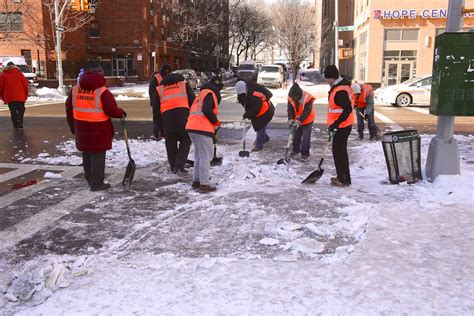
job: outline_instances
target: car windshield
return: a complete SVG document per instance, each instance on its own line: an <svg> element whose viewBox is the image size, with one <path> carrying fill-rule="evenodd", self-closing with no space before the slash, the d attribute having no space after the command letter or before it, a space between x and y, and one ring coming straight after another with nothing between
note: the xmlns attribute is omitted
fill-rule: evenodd
<svg viewBox="0 0 474 316"><path fill-rule="evenodd" d="M260 70L260 72L279 72L279 67L271 66L262 66Z"/></svg>
<svg viewBox="0 0 474 316"><path fill-rule="evenodd" d="M188 70L175 70L177 71L173 72L181 75L187 79L189 77L189 73Z"/></svg>
<svg viewBox="0 0 474 316"><path fill-rule="evenodd" d="M26 65L15 65L24 73L31 73L31 72L30 68Z"/></svg>
<svg viewBox="0 0 474 316"><path fill-rule="evenodd" d="M418 77L416 77L402 82L401 83L405 84L409 84L420 80L422 78Z"/></svg>
<svg viewBox="0 0 474 316"><path fill-rule="evenodd" d="M254 65L250 64L245 64L241 65L237 68L240 70L254 70L257 68Z"/></svg>

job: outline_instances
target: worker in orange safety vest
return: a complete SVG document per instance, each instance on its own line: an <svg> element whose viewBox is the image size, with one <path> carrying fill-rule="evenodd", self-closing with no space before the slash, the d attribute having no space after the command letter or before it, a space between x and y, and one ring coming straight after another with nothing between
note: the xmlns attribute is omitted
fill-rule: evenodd
<svg viewBox="0 0 474 316"><path fill-rule="evenodd" d="M352 112L354 104L354 96L352 91L351 84L348 80L340 76L337 67L333 65L326 66L324 74L327 82L331 87L329 93L327 119L328 133L333 134L332 141L332 151L336 169L337 176L331 179L331 185L343 187L351 185L351 179L349 165L349 160L347 150L347 142L352 129L352 125L354 121L354 117Z"/></svg>
<svg viewBox="0 0 474 316"><path fill-rule="evenodd" d="M156 100L158 96L156 88L160 85L161 81L171 72L170 66L165 62L161 67L160 72L154 72L150 78L149 87L150 106L154 109L153 104L157 102ZM152 111L153 117L153 133L152 137L158 140L160 139L158 123L159 117L158 113L155 113L155 111Z"/></svg>
<svg viewBox="0 0 474 316"><path fill-rule="evenodd" d="M310 146L312 126L315 119L315 112L313 107L314 97L310 94L302 90L296 82L290 89L288 95L288 104L287 108L288 116L288 124L290 129L294 131L292 152L290 156L291 158L301 153L301 161L308 161L310 154Z"/></svg>

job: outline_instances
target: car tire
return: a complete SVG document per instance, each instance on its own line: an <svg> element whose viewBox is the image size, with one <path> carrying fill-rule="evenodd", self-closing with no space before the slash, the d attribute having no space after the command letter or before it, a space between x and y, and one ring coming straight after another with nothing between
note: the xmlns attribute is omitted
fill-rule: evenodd
<svg viewBox="0 0 474 316"><path fill-rule="evenodd" d="M406 93L401 93L401 94L397 96L396 101L396 105L400 107L405 107L409 106L412 102L412 98L410 94Z"/></svg>

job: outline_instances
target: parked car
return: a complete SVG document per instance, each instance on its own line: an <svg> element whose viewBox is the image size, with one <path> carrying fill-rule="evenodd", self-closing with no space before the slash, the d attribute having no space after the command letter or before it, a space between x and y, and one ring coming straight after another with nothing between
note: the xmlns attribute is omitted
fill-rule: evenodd
<svg viewBox="0 0 474 316"><path fill-rule="evenodd" d="M195 71L191 69L180 69L173 72L176 73L181 74L190 85L192 89L197 89L198 87L198 78Z"/></svg>
<svg viewBox="0 0 474 316"><path fill-rule="evenodd" d="M258 83L265 86L270 86L277 87L281 88L285 79L284 76L283 69L281 65L263 65L259 70L257 83Z"/></svg>
<svg viewBox="0 0 474 316"><path fill-rule="evenodd" d="M256 63L252 61L245 61L240 65L238 67L238 79L246 79L250 80L257 81L258 77L258 69Z"/></svg>
<svg viewBox="0 0 474 316"><path fill-rule="evenodd" d="M306 85L319 84L325 84L326 82L324 76L318 70L310 69L299 70L296 80Z"/></svg>
<svg viewBox="0 0 474 316"><path fill-rule="evenodd" d="M205 73L208 79L209 80L216 76L217 74L215 72L211 71L206 71Z"/></svg>
<svg viewBox="0 0 474 316"><path fill-rule="evenodd" d="M426 76L411 79L396 85L387 86L376 90L375 95L377 103L387 103L403 107L413 104L428 105L430 102L432 75L424 75Z"/></svg>
<svg viewBox="0 0 474 316"><path fill-rule="evenodd" d="M209 82L209 80L207 76L204 72L198 71L197 70L196 74L198 78L198 88L202 86L204 84Z"/></svg>
<svg viewBox="0 0 474 316"><path fill-rule="evenodd" d="M236 79L238 76L238 68L239 67L235 66L233 67L232 68L233 75Z"/></svg>

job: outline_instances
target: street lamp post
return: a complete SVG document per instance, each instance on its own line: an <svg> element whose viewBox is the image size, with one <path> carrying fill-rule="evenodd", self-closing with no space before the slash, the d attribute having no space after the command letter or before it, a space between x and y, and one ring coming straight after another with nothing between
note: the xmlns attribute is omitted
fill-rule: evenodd
<svg viewBox="0 0 474 316"><path fill-rule="evenodd" d="M340 0L335 0L335 18L334 23L335 41L334 62L334 64L338 69L339 67L339 60L338 51L339 47L338 42L339 42L338 33L338 1Z"/></svg>

